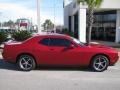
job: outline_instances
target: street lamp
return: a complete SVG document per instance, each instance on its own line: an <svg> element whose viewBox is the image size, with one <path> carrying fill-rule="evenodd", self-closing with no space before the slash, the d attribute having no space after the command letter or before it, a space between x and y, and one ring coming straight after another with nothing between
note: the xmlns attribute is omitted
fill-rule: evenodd
<svg viewBox="0 0 120 90"><path fill-rule="evenodd" d="M56 29L55 22L56 24L55 19L56 19L55 16L56 17L55 13L55 9L56 3L55 5L55 0L54 0L54 33L56 33Z"/></svg>
<svg viewBox="0 0 120 90"><path fill-rule="evenodd" d="M37 19L38 29L38 33L41 34L42 34L41 30L40 26L41 28L40 21L40 0L37 0Z"/></svg>

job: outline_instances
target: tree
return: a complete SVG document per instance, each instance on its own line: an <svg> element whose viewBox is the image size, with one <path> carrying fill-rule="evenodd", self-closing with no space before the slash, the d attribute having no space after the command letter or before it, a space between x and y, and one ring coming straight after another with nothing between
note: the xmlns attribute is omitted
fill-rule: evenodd
<svg viewBox="0 0 120 90"><path fill-rule="evenodd" d="M0 32L0 45L7 40L8 34L4 32Z"/></svg>
<svg viewBox="0 0 120 90"><path fill-rule="evenodd" d="M4 26L11 27L12 25L16 25L15 24L12 20L8 20L10 21L4 22Z"/></svg>
<svg viewBox="0 0 120 90"><path fill-rule="evenodd" d="M86 4L88 5L87 13L88 13L87 19L87 23L88 29L86 31L87 35L86 38L87 44L89 44L91 40L91 35L92 27L94 19L94 13L95 9L98 9L103 1L104 0L78 0L76 1L80 4L81 2L83 5Z"/></svg>
<svg viewBox="0 0 120 90"><path fill-rule="evenodd" d="M28 31L16 31L18 32L14 32L12 35L12 39L13 38L17 41L23 41L31 37L32 35L33 34Z"/></svg>
<svg viewBox="0 0 120 90"><path fill-rule="evenodd" d="M46 19L42 26L44 29L44 30L48 30L46 31L51 30L54 28L54 25L51 20L47 19Z"/></svg>

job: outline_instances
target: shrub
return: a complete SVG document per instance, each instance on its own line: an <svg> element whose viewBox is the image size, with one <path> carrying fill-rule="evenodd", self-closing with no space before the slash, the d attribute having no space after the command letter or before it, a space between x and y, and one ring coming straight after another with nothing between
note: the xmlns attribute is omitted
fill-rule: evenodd
<svg viewBox="0 0 120 90"><path fill-rule="evenodd" d="M0 44L1 44L7 40L8 34L4 32L0 32Z"/></svg>
<svg viewBox="0 0 120 90"><path fill-rule="evenodd" d="M13 38L17 41L23 41L31 37L32 35L33 34L28 31L17 31L19 32L15 32L12 34L12 38Z"/></svg>
<svg viewBox="0 0 120 90"><path fill-rule="evenodd" d="M70 35L68 36L74 37L74 33L73 32L69 32L69 30L65 28L65 29L62 30L62 33L65 34Z"/></svg>

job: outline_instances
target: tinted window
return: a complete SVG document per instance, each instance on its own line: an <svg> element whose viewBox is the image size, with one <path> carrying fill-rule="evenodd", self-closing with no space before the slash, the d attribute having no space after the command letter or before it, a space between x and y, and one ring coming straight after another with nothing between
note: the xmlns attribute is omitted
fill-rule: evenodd
<svg viewBox="0 0 120 90"><path fill-rule="evenodd" d="M56 38L50 38L50 44L48 45L53 46L64 46L65 47L70 45L71 43L72 45L72 42L66 39Z"/></svg>
<svg viewBox="0 0 120 90"><path fill-rule="evenodd" d="M39 44L47 45L48 47L49 43L49 38L45 38L39 42L41 43Z"/></svg>

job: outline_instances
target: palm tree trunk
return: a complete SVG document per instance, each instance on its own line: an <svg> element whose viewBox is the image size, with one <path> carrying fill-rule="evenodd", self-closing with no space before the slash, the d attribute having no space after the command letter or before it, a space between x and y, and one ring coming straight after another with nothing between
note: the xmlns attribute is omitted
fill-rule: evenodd
<svg viewBox="0 0 120 90"><path fill-rule="evenodd" d="M86 34L86 40L88 46L91 41L91 34L93 22L93 18L94 10L92 7L89 7L88 14L88 18L87 22L88 28L86 32L87 36Z"/></svg>

